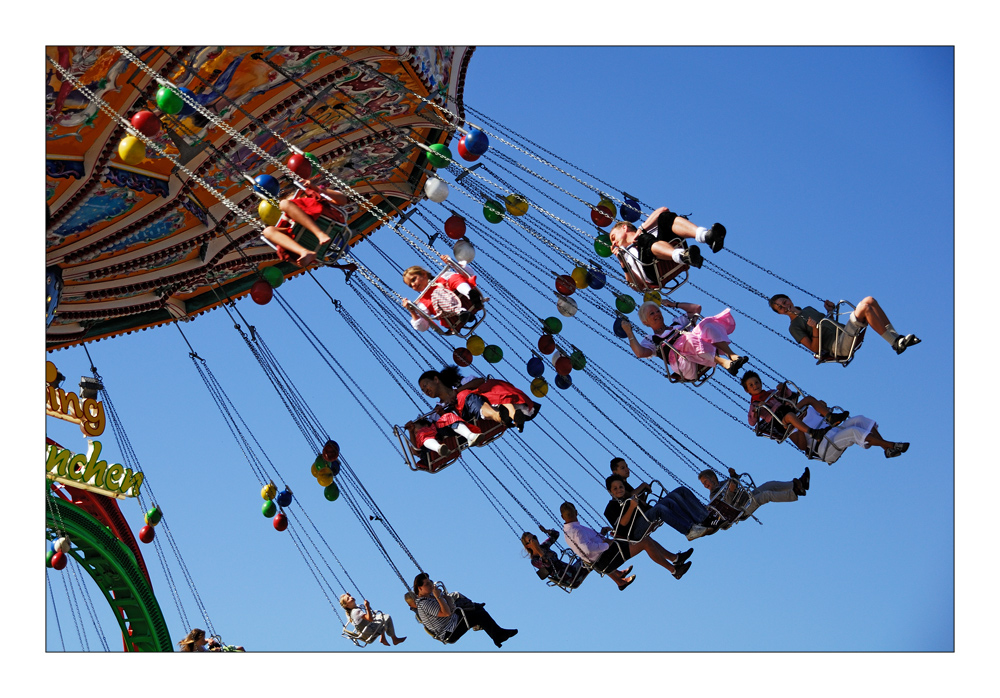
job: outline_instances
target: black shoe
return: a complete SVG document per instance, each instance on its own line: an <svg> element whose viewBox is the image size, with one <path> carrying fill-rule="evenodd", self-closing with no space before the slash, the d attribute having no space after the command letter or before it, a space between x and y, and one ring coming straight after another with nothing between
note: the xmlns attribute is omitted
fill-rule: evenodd
<svg viewBox="0 0 1000 698"><path fill-rule="evenodd" d="M803 484L799 478L795 478L792 482L793 486L793 491L796 496L801 497L806 496L806 491Z"/></svg>
<svg viewBox="0 0 1000 698"><path fill-rule="evenodd" d="M440 451L437 453L442 457L446 457L450 455L453 451L446 445L442 445Z"/></svg>
<svg viewBox="0 0 1000 698"><path fill-rule="evenodd" d="M631 578L623 577L624 581L620 584L618 584L619 591L623 591L635 581L636 577L634 574Z"/></svg>
<svg viewBox="0 0 1000 698"><path fill-rule="evenodd" d="M500 648L503 642L507 641L518 633L517 629L506 630L502 629L501 632L501 639L493 640L496 647Z"/></svg>
<svg viewBox="0 0 1000 698"><path fill-rule="evenodd" d="M690 568L692 563L688 562L684 564L679 566L675 566L675 571L673 575L675 579L680 580L684 575Z"/></svg>
<svg viewBox="0 0 1000 698"><path fill-rule="evenodd" d="M701 268L703 263L702 255L697 245L691 245L682 255L682 262L696 268Z"/></svg>
<svg viewBox="0 0 1000 698"><path fill-rule="evenodd" d="M629 567L624 570L620 570L623 578L628 576L634 567L630 565Z"/></svg>
<svg viewBox="0 0 1000 698"><path fill-rule="evenodd" d="M806 467L803 473L800 477L799 480L802 484L804 490L808 491L810 486L810 480L811 476L810 471L808 467Z"/></svg>
<svg viewBox="0 0 1000 698"><path fill-rule="evenodd" d="M727 232L725 227L720 223L714 223L711 229L708 233L705 241L709 246L712 252L716 253L723 249L725 236Z"/></svg>
<svg viewBox="0 0 1000 698"><path fill-rule="evenodd" d="M850 412L845 410L841 412L831 412L827 415L826 420L830 426L837 426L848 419L850 416Z"/></svg>
<svg viewBox="0 0 1000 698"><path fill-rule="evenodd" d="M677 565L683 565L693 553L693 548L689 548L688 550L677 554L677 558L674 562L675 570Z"/></svg>
<svg viewBox="0 0 1000 698"><path fill-rule="evenodd" d="M523 433L524 428L524 424L526 420L525 415L519 410L515 409L513 418L513 422L519 432Z"/></svg>
<svg viewBox="0 0 1000 698"><path fill-rule="evenodd" d="M516 425L513 420L509 414L505 409L500 409L499 412L500 420L503 425L508 428Z"/></svg>
<svg viewBox="0 0 1000 698"><path fill-rule="evenodd" d="M908 450L910 444L907 442L897 442L885 449L885 458L893 458L903 454Z"/></svg>
<svg viewBox="0 0 1000 698"><path fill-rule="evenodd" d="M542 405L536 402L534 411L529 415L525 415L525 421L531 421L537 417Z"/></svg>
<svg viewBox="0 0 1000 698"><path fill-rule="evenodd" d="M897 354L902 354L907 347L918 344L922 341L913 334L909 334L904 336L900 335L893 344L894 348Z"/></svg>
<svg viewBox="0 0 1000 698"><path fill-rule="evenodd" d="M826 428L810 429L809 432L809 436L815 441L817 445L822 441L824 437L831 427L824 427Z"/></svg>

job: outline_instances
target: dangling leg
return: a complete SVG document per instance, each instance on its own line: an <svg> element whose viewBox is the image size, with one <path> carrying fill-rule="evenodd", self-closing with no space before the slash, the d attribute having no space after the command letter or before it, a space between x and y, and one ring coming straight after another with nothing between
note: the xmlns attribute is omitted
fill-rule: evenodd
<svg viewBox="0 0 1000 698"><path fill-rule="evenodd" d="M304 212L292 200L286 199L280 202L280 207L281 211L294 221L302 225L316 236L319 246L329 242L330 238L318 225L313 218Z"/></svg>
<svg viewBox="0 0 1000 698"><path fill-rule="evenodd" d="M275 245L279 246L291 253L297 255L297 264L303 268L315 261L315 253L308 250L295 241L294 239L275 226L267 226L262 232L263 237Z"/></svg>
<svg viewBox="0 0 1000 698"><path fill-rule="evenodd" d="M450 428L457 434L465 439L469 446L473 446L482 434L474 432L463 422L457 422L450 425Z"/></svg>

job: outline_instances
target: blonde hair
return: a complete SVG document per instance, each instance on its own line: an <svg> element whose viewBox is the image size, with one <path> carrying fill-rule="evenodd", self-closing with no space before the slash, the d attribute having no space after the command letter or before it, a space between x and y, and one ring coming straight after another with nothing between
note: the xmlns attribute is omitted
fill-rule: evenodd
<svg viewBox="0 0 1000 698"><path fill-rule="evenodd" d="M430 279L431 276L429 271L417 264L406 269L403 273L402 277L405 283L407 283L410 277L422 275Z"/></svg>
<svg viewBox="0 0 1000 698"><path fill-rule="evenodd" d="M640 320L644 325L649 326L648 320L648 315L653 309L660 310L660 305L659 305L653 301L646 301L639 307L638 314Z"/></svg>

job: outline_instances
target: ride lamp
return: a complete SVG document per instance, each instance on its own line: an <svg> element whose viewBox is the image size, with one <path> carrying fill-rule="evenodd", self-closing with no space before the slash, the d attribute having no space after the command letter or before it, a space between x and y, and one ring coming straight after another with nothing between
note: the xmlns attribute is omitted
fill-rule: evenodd
<svg viewBox="0 0 1000 698"><path fill-rule="evenodd" d="M79 383L80 393L80 397L84 399L95 399L97 396L99 391L103 389L103 384L97 379L93 377L82 376Z"/></svg>

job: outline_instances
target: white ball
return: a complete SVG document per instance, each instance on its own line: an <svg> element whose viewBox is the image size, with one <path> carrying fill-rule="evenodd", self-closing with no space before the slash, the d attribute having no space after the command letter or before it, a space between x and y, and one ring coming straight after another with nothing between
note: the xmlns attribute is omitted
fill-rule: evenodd
<svg viewBox="0 0 1000 698"><path fill-rule="evenodd" d="M426 182L424 188L425 195L432 201L440 203L446 200L449 194L449 188L447 184L439 178L433 177L429 177Z"/></svg>
<svg viewBox="0 0 1000 698"><path fill-rule="evenodd" d="M468 240L463 238L457 241L453 248L453 255L456 260L461 263L469 263L475 258L475 250L473 246Z"/></svg>
<svg viewBox="0 0 1000 698"><path fill-rule="evenodd" d="M69 552L70 548L70 540L66 537L60 537L53 542L53 547L56 551L63 552L64 554Z"/></svg>
<svg viewBox="0 0 1000 698"><path fill-rule="evenodd" d="M557 301L557 309L560 314L567 317L571 317L577 313L578 306L575 300L571 298L563 296L560 296Z"/></svg>

